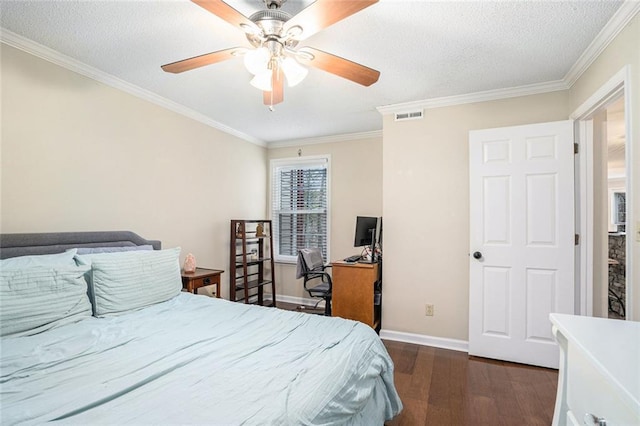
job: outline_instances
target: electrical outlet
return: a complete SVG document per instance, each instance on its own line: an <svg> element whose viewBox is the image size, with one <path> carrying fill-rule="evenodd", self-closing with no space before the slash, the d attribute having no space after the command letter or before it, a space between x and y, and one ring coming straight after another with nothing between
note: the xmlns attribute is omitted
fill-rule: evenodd
<svg viewBox="0 0 640 426"><path fill-rule="evenodd" d="M425 307L425 315L428 316L434 316L434 305L432 304L426 304Z"/></svg>

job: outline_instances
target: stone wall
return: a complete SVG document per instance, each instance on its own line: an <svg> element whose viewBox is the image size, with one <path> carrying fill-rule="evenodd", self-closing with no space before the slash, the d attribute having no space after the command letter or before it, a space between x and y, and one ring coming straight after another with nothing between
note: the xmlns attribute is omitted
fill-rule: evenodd
<svg viewBox="0 0 640 426"><path fill-rule="evenodd" d="M609 317L625 317L625 308L624 303L626 295L626 279L625 275L626 269L626 262L625 257L626 251L625 234L610 234L608 238L609 242L609 257L610 261L608 279L609 277Z"/></svg>

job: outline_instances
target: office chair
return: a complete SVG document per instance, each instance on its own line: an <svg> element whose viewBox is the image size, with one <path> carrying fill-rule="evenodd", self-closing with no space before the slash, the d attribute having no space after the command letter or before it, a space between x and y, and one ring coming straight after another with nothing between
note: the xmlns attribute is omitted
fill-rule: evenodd
<svg viewBox="0 0 640 426"><path fill-rule="evenodd" d="M324 316L331 316L331 302L332 282L330 274L325 270L332 265L325 265L323 261L321 249L317 248L305 248L298 251L297 266L297 271L296 278L304 278L304 287L311 297L318 297L325 300L325 307ZM312 286L313 282L317 285Z"/></svg>

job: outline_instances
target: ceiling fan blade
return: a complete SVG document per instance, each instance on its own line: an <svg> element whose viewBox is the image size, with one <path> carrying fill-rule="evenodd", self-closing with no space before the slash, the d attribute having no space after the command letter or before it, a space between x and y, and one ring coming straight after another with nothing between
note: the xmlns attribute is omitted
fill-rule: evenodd
<svg viewBox="0 0 640 426"><path fill-rule="evenodd" d="M190 0L194 3L200 6L211 13L246 32L255 33L260 33L260 30L256 24L222 0Z"/></svg>
<svg viewBox="0 0 640 426"><path fill-rule="evenodd" d="M365 86L369 86L378 81L381 72L365 66L314 48L305 47L298 50L303 52L307 52L312 54L314 58L310 60L303 55L298 56L299 60L306 65L317 68L352 81Z"/></svg>
<svg viewBox="0 0 640 426"><path fill-rule="evenodd" d="M277 72L272 73L272 91L269 92L265 91L263 93L263 101L264 105L271 106L275 105L279 103L283 102L284 98L283 93L284 80L284 76L282 70L278 67Z"/></svg>
<svg viewBox="0 0 640 426"><path fill-rule="evenodd" d="M235 57L234 53L239 51L243 48L239 48L232 48L201 55L160 66L166 72L175 73L179 73L215 63L234 58Z"/></svg>
<svg viewBox="0 0 640 426"><path fill-rule="evenodd" d="M297 40L302 40L307 38L321 30L360 11L361 10L379 1L377 0L317 0L285 23L284 32L285 33L294 27L300 27L303 31L298 35L292 37Z"/></svg>

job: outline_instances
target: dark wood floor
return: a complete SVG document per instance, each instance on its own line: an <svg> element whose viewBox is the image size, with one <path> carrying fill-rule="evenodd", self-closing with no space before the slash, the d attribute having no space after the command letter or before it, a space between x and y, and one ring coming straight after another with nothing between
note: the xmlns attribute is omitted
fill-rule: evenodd
<svg viewBox="0 0 640 426"><path fill-rule="evenodd" d="M386 425L392 426L403 425L506 425L550 425L552 421L558 374L555 370L472 357L466 353L391 341L383 341L395 365L395 384L404 406L402 413Z"/></svg>
<svg viewBox="0 0 640 426"><path fill-rule="evenodd" d="M554 370L474 357L469 357L467 353L405 343L383 340L395 366L395 384L404 407L400 415L385 425L392 426L418 426L427 425L450 426L481 425L501 426L550 425L552 420L557 386L558 372ZM323 310L301 309L295 304L277 302L277 308L322 314Z"/></svg>

